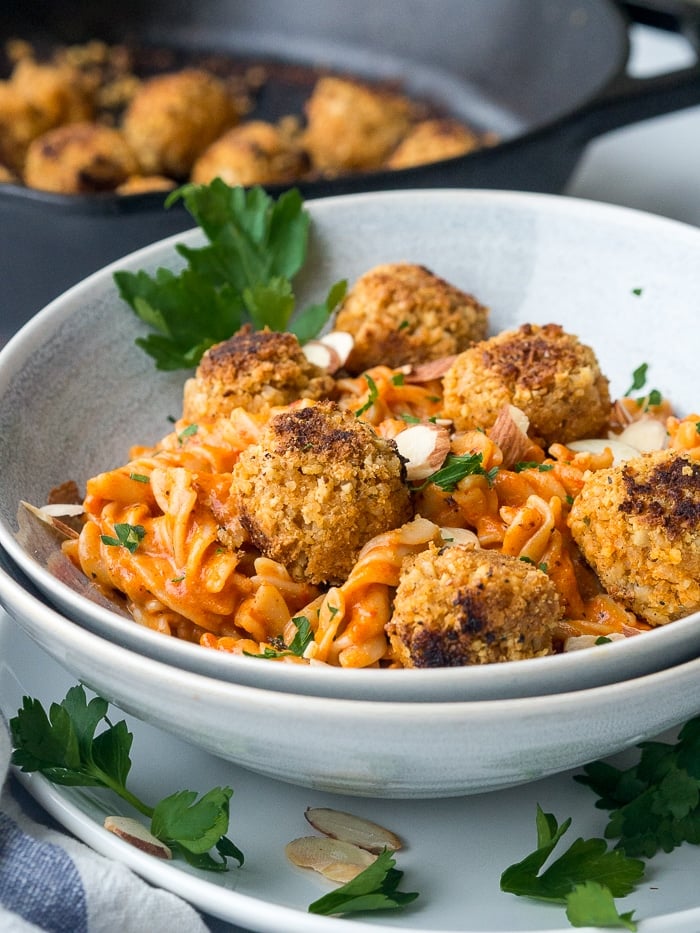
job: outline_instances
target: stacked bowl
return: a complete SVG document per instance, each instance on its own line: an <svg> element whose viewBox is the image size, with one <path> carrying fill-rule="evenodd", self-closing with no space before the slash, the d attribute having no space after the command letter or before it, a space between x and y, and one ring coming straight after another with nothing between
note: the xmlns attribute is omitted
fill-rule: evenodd
<svg viewBox="0 0 700 933"><path fill-rule="evenodd" d="M181 411L183 375L158 371L134 341L147 331L120 299L112 273L182 266L175 244L201 245L201 232L192 231L149 246L80 282L32 319L0 352L0 602L21 628L76 678L124 710L217 755L274 778L319 789L373 797L447 797L510 786L568 769L627 747L700 713L700 613L627 638L551 656L450 668L356 669L279 663L211 650L146 628L53 571L52 557L17 533L21 501L42 505L49 491L71 478L82 488L89 477L123 462L132 443L154 444L168 429L164 416ZM489 305L491 333L525 324L557 323L594 349L615 397L625 393L632 371L647 362L651 378L682 417L699 409L695 385L697 296L700 292L700 230L630 210L554 196L507 192L428 190L344 195L310 202L311 234L308 259L295 285L300 305L323 300L329 284L343 278L351 282L376 264L404 262L420 264Z"/></svg>

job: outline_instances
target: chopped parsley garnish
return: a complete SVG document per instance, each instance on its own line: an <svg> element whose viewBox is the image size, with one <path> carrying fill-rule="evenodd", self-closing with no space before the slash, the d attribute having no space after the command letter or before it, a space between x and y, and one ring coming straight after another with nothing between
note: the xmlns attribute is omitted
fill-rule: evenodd
<svg viewBox="0 0 700 933"><path fill-rule="evenodd" d="M182 445L186 439L197 434L199 427L197 424L190 424L178 434L177 439L179 444Z"/></svg>
<svg viewBox="0 0 700 933"><path fill-rule="evenodd" d="M164 798L152 807L135 796L126 785L131 766L130 754L133 738L124 720L112 724L107 715L109 702L98 696L88 702L83 686L75 686L70 689L61 703L52 703L47 714L39 700L25 696L16 716L9 721L14 749L11 761L24 772L39 772L54 784L109 789L151 821L150 831L176 854L198 868L215 871L227 871L229 856L243 865L244 855L226 835L229 824L229 802L233 793L231 787L216 787L198 799L194 791L181 791ZM95 734L101 723L106 725L105 730ZM216 849L216 858L210 853Z"/></svg>
<svg viewBox="0 0 700 933"><path fill-rule="evenodd" d="M372 406L377 399L379 394L377 385L376 384L372 377L365 373L364 377L368 385L369 391L368 399L361 407L361 408L355 411L355 415L358 417L367 412Z"/></svg>
<svg viewBox="0 0 700 933"><path fill-rule="evenodd" d="M596 645L600 645L612 643L612 639L608 637L604 636L599 636L594 643Z"/></svg>
<svg viewBox="0 0 700 933"><path fill-rule="evenodd" d="M648 363L644 363L634 370L632 377L632 382L628 390L624 393L625 397L630 397L632 393L641 389L645 386L647 377ZM635 399L638 406L643 407L645 411L652 406L658 406L662 401L662 393L657 389L652 389L644 396L639 397Z"/></svg>
<svg viewBox="0 0 700 933"><path fill-rule="evenodd" d="M402 372L397 372L392 376L391 381L393 385L398 386L403 386L405 381L405 374Z"/></svg>
<svg viewBox="0 0 700 933"><path fill-rule="evenodd" d="M147 475L136 473L130 473L129 478L134 481L147 484L150 483L150 479Z"/></svg>
<svg viewBox="0 0 700 933"><path fill-rule="evenodd" d="M285 644L281 638L273 640L274 648L266 646L262 653L242 652L247 656L256 658L273 659L289 656L303 657L305 651L309 644L313 641L314 635L310 622L305 616L298 616L291 619L297 630L289 645Z"/></svg>
<svg viewBox="0 0 700 933"><path fill-rule="evenodd" d="M99 536L103 544L110 546L123 546L132 553L136 551L141 541L144 537L146 533L145 528L141 525L133 525L126 523L116 523L114 527L116 537L105 535Z"/></svg>
<svg viewBox="0 0 700 933"><path fill-rule="evenodd" d="M410 327L410 322L407 320L403 320L398 326L397 331L401 331Z"/></svg>
<svg viewBox="0 0 700 933"><path fill-rule="evenodd" d="M402 871L395 868L395 860L386 848L376 860L350 881L313 902L307 910L312 913L330 915L344 914L376 910L400 908L413 901L419 896L417 892L404 892L397 890L403 876Z"/></svg>
<svg viewBox="0 0 700 933"><path fill-rule="evenodd" d="M571 818L559 825L553 814L545 813L538 804L536 814L537 848L519 862L508 867L501 876L501 890L513 894L561 904L567 907L567 915L574 925L597 925L596 916L603 916L607 925L625 926L631 930L637 929L631 913L619 915L613 899L630 894L644 874L644 863L627 855L619 850L609 850L604 839L594 838L589 839L577 838L567 850L554 860L549 861L557 845L571 825Z"/></svg>
<svg viewBox="0 0 700 933"><path fill-rule="evenodd" d="M482 453L460 455L448 454L441 468L426 479L420 488L422 488L429 483L433 483L444 491L449 492L453 491L461 480L468 476L475 475L482 475L486 477L490 486L498 471L498 467L494 467L487 471L482 466L483 457Z"/></svg>
<svg viewBox="0 0 700 933"><path fill-rule="evenodd" d="M291 282L306 260L310 219L297 189L286 191L276 201L261 188L229 187L219 178L206 185L187 184L167 196L166 208L181 199L209 242L198 249L179 243L175 248L188 264L178 273L161 267L155 273L119 271L113 275L121 296L154 332L135 342L155 359L157 369L172 370L196 366L204 352L211 346L232 336L246 323L255 328L294 332L302 343L318 333L346 293L346 281L337 282L330 289L324 302L295 313L296 301Z"/></svg>
<svg viewBox="0 0 700 933"><path fill-rule="evenodd" d="M404 413L399 415L400 419L409 424L420 424L422 420L418 417L408 413Z"/></svg>
<svg viewBox="0 0 700 933"><path fill-rule="evenodd" d="M550 471L554 468L554 464L540 463L536 461L522 461L514 464L513 468L514 472L518 473L528 469L536 469L540 472L546 472Z"/></svg>
<svg viewBox="0 0 700 933"><path fill-rule="evenodd" d="M636 287L632 289L632 294L636 296L641 296L643 293L643 289L640 287Z"/></svg>

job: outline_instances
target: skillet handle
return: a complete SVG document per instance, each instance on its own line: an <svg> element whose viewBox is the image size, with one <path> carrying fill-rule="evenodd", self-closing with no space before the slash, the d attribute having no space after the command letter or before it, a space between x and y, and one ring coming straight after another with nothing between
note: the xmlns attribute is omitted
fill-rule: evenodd
<svg viewBox="0 0 700 933"><path fill-rule="evenodd" d="M617 77L602 94L578 113L579 127L584 141L588 141L599 135L624 126L700 104L700 15L691 11L686 15L684 4L661 0L651 0L653 2L620 4L622 12L641 23L684 35L696 52L696 62L692 66L645 78L633 77L625 73Z"/></svg>

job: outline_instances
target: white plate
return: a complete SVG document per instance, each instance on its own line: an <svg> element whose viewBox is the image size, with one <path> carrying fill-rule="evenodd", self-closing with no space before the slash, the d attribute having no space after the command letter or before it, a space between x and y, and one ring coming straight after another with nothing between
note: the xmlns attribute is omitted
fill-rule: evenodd
<svg viewBox="0 0 700 933"><path fill-rule="evenodd" d="M512 790L442 801L401 801L361 800L298 788L263 778L203 753L158 730L126 716L134 737L130 787L148 802L179 789L206 790L220 783L234 787L230 834L246 855L245 867L220 875L196 871L177 862L163 863L136 850L101 828L104 816L121 810L119 802L105 794L53 786L41 777L21 775L24 784L35 799L65 827L102 854L125 863L153 884L177 893L207 913L262 933L339 933L377 927L399 931L481 933L572 933L561 907L538 903L499 892L501 870L534 849L536 803L561 820L571 815L574 823L563 840L602 835L607 815L594 807L595 794L573 780L574 771ZM401 889L421 892L415 904L401 911L370 915L362 919L327 918L308 914L305 908L332 886L315 875L292 867L285 859L284 845L310 830L302 815L307 805L330 806L358 813L387 825L403 837L407 847L397 855L397 866L405 871ZM695 933L700 929L700 847L684 846L669 855L659 855L650 862L645 882L633 894L617 902L621 910L634 910L640 933ZM6 716L14 715L24 693L39 698L46 704L62 698L75 681L33 643L5 614L0 615L0 704Z"/></svg>

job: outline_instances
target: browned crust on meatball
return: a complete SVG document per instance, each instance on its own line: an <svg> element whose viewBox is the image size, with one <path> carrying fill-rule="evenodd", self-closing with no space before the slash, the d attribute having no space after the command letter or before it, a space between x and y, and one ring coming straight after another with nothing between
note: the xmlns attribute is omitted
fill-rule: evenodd
<svg viewBox="0 0 700 933"><path fill-rule="evenodd" d="M410 495L405 482L405 469L393 441L378 437L371 427L329 402L321 402L274 415L264 430L259 443L244 450L234 469L232 489L244 525L254 543L264 555L283 564L294 578L315 583L341 583L347 578L364 544L376 535L401 525L411 517Z"/></svg>
<svg viewBox="0 0 700 933"><path fill-rule="evenodd" d="M138 170L137 162L120 131L103 125L92 123L73 123L58 127L40 136L31 143L27 152L24 174L26 184L34 188L63 194L94 193L113 190Z"/></svg>
<svg viewBox="0 0 700 933"><path fill-rule="evenodd" d="M609 421L611 405L608 382L601 372L593 350L557 324L544 325L524 324L518 330L505 331L468 349L457 357L444 379L445 415L453 419L458 429L490 428L505 405L514 405L523 411L530 420L530 435L547 444L557 442L564 443L589 436L599 436Z"/></svg>
<svg viewBox="0 0 700 933"><path fill-rule="evenodd" d="M283 406L303 398L315 400L330 395L334 386L334 379L323 370L307 360L295 335L267 330L253 331L247 324L231 338L212 347L203 355L195 375L185 383L183 417L191 421L202 417L213 418L227 415L235 408L243 408L250 412L264 412L275 406Z"/></svg>
<svg viewBox="0 0 700 933"><path fill-rule="evenodd" d="M405 560L395 598L393 616L386 629L397 660L405 667L420 668L464 666L536 657L552 653L554 628L562 615L556 587L545 573L529 564L499 552L456 546L439 549L432 545L428 549Z"/></svg>
<svg viewBox="0 0 700 933"><path fill-rule="evenodd" d="M652 625L664 624L700 609L700 463L689 455L669 450L643 455L620 466L591 473L573 504L569 519L572 534L587 562L593 568L607 592Z"/></svg>
<svg viewBox="0 0 700 933"><path fill-rule="evenodd" d="M277 126L263 121L250 121L230 130L216 140L201 154L193 165L191 179L195 184L207 184L218 177L230 185L282 184L291 182L306 172L308 168L308 158L305 152L292 137Z"/></svg>
<svg viewBox="0 0 700 933"><path fill-rule="evenodd" d="M454 119L442 118L420 121L408 131L391 155L388 161L388 167L395 170L433 162L464 155L480 147L481 141L480 136L467 126Z"/></svg>
<svg viewBox="0 0 700 933"><path fill-rule="evenodd" d="M358 279L342 303L335 320L335 329L353 333L354 347L345 365L350 373L358 373L377 365L396 367L406 364L416 364L456 354L486 335L489 310L471 295L444 280L422 265L407 263L392 263L376 266Z"/></svg>

